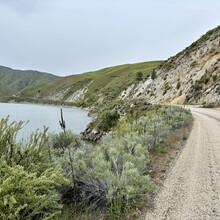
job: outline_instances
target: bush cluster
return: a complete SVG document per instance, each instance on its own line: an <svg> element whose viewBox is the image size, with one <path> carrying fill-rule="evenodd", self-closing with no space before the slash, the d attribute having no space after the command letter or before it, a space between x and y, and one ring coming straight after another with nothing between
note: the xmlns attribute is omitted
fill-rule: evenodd
<svg viewBox="0 0 220 220"><path fill-rule="evenodd" d="M64 188L62 200L65 204L74 204L76 210L86 211L87 210L97 210L106 212L109 219L117 219L126 212L137 207L139 202L148 196L150 192L154 189L154 185L150 179L148 173L150 160L149 151L159 148L162 153L166 153L167 149L162 145L173 131L180 127L188 124L192 119L188 111L179 107L172 106L170 107L158 107L153 110L147 115L141 117L133 122L130 121L125 118L120 121L117 130L106 135L98 145L94 148L77 144L76 137L72 143L71 154L73 163L74 181L73 187ZM65 176L71 176L71 168L69 162L69 151L61 149L62 154L56 154L60 156L59 160L64 170ZM57 142L62 142L62 134L55 138Z"/></svg>
<svg viewBox="0 0 220 220"><path fill-rule="evenodd" d="M43 133L37 132L32 135L26 144L16 141L16 135L23 125L22 121L18 123L14 122L10 124L7 118L0 121L0 172L1 176L0 183L0 219L56 219L61 215L63 206L67 207L71 207L71 212L78 211L84 212L89 211L100 211L106 213L108 219L120 219L128 210L136 209L139 205L140 201L147 199L149 194L153 191L155 187L149 176L150 156L149 152L158 148L161 153L166 153L167 149L163 144L166 140L171 132L178 128L187 124L191 121L191 117L188 111L178 107L165 107L157 106L145 115L132 121L127 118L123 118L120 122L117 130L106 135L99 144L94 147L82 141L79 136L74 134L69 130L50 136L47 135L47 128Z"/></svg>
<svg viewBox="0 0 220 220"><path fill-rule="evenodd" d="M63 176L62 171L59 165L51 162L49 158L50 153L47 146L48 139L47 130L46 128L43 133L38 132L34 133L26 143L20 141L16 141L16 136L18 132L23 126L23 122L15 122L9 123L9 117L0 121L0 199L0 219L6 219L10 220L21 219L56 219L61 215L62 206L59 202L60 198L59 189L65 185L69 184L69 181Z"/></svg>
<svg viewBox="0 0 220 220"><path fill-rule="evenodd" d="M96 148L97 149L91 151L91 149L87 147L79 147L76 149L72 149L71 154L73 159L74 177L74 189L70 187L63 189L63 202L67 204L76 204L75 209L83 211L88 209L93 210L105 211L110 217L112 219L116 218L128 210L137 206L138 201L147 195L155 188L147 173L150 160L148 151L143 144L143 138L136 132L131 132L121 136L115 133L113 134L108 134ZM59 154L61 164L65 171L65 176L71 176L71 168L69 162L69 156L66 150L63 154Z"/></svg>
<svg viewBox="0 0 220 220"><path fill-rule="evenodd" d="M97 127L98 127L99 130L104 131L109 131L112 127L116 126L118 121L120 117L120 115L116 112L118 111L106 111L102 113L99 118Z"/></svg>
<svg viewBox="0 0 220 220"><path fill-rule="evenodd" d="M168 107L164 106L166 107L160 107L157 109L155 109L155 113L152 113L146 116L141 117L131 125L133 128L133 130L137 131L139 136L143 138L143 143L145 147L149 150L156 149L159 145L164 143L172 132L181 127L187 125L193 120L189 111L177 106L172 106Z"/></svg>

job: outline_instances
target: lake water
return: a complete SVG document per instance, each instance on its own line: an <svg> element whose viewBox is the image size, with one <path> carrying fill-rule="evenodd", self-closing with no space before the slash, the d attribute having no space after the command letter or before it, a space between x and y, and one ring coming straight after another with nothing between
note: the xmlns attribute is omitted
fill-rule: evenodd
<svg viewBox="0 0 220 220"><path fill-rule="evenodd" d="M50 132L58 133L62 131L59 123L60 117L60 110L62 107L64 120L66 124L66 128L71 130L76 133L79 133L85 130L91 119L88 115L87 116L88 112L79 108L71 107L52 106L48 105L28 104L1 103L0 104L0 119L9 115L10 117L10 121L29 121L29 123L23 128L19 134L19 136L25 138L29 136L33 132L38 129L42 131L44 126L49 127Z"/></svg>

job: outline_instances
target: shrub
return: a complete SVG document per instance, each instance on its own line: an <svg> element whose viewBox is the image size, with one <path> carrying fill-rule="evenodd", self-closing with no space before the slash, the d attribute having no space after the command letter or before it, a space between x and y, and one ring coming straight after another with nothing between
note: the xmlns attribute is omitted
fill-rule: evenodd
<svg viewBox="0 0 220 220"><path fill-rule="evenodd" d="M136 123L134 123L132 127L139 132L139 135L143 137L144 147L145 145L147 149L156 149L160 144L165 142L171 132L176 129L182 126L184 126L190 123L192 119L191 115L189 111L177 106L172 106L168 107L160 107L154 111L158 112L152 116L144 116L140 117Z"/></svg>
<svg viewBox="0 0 220 220"><path fill-rule="evenodd" d="M165 154L169 151L168 150L167 146L163 145L159 145L161 146L158 146L158 152L161 154Z"/></svg>
<svg viewBox="0 0 220 220"><path fill-rule="evenodd" d="M214 82L217 80L217 75L213 75L212 78Z"/></svg>
<svg viewBox="0 0 220 220"><path fill-rule="evenodd" d="M92 153L88 148L79 148L73 151L72 150L74 171L75 177L75 197L73 197L73 187L64 187L62 201L68 204L73 203L76 210L103 210L107 212L110 219L117 219L127 211L136 207L138 202L145 197L153 190L154 186L146 172L148 168L150 160L148 150L143 145L143 138L137 132L133 132L120 136L116 133L107 135ZM65 159L65 153L62 162L68 164Z"/></svg>
<svg viewBox="0 0 220 220"><path fill-rule="evenodd" d="M179 80L176 87L177 91L179 89L181 85L181 84Z"/></svg>
<svg viewBox="0 0 220 220"><path fill-rule="evenodd" d="M112 127L116 126L118 121L120 117L118 113L115 111L107 111L103 113L102 113L99 120L98 124L98 128L103 131L109 131Z"/></svg>
<svg viewBox="0 0 220 220"><path fill-rule="evenodd" d="M19 165L12 166L8 165L5 161L0 161L1 178L0 181L0 219L12 219L10 220L19 219L54 219L60 215L62 206L59 202L60 196L58 193L57 189L66 183L67 183L61 174L61 170L55 168L51 168L46 170L42 173L38 175L36 172L30 172L24 169L24 167Z"/></svg>
<svg viewBox="0 0 220 220"><path fill-rule="evenodd" d="M122 120L121 120L117 129L117 133L121 136L125 136L124 135L131 132L132 130L131 124L130 124L126 118L122 118Z"/></svg>
<svg viewBox="0 0 220 220"><path fill-rule="evenodd" d="M65 131L67 132L61 132L58 134L54 134L51 139L50 141L50 145L55 149L60 149L65 150L69 145L71 148L75 148L75 149L81 146L81 140L79 135L75 134L69 130Z"/></svg>
<svg viewBox="0 0 220 220"><path fill-rule="evenodd" d="M107 215L107 219L119 219L123 217L124 213L139 206L140 201L147 198L149 194L155 188L148 174L150 163L149 149L164 154L169 150L166 142L170 134L180 127L189 123L192 119L188 111L180 107L171 106L169 107L157 105L158 106L152 106L150 111L147 116L143 116L133 122L130 121L125 118L121 120L117 130L106 135L102 140L100 144L96 145L96 148L83 147L82 143L78 145L70 144L71 148L72 165L74 173L74 186L63 187L62 192L62 197L61 201L66 204L71 205L76 211L104 211ZM63 154L58 154L56 159L62 165L65 175L68 176L71 171L71 167L68 161L69 153L65 147Z"/></svg>
<svg viewBox="0 0 220 220"><path fill-rule="evenodd" d="M160 143L165 141L167 137L170 132L171 128L164 120L159 117L153 118L146 117L142 117L138 120L138 124L136 125L137 127L139 123L143 129L141 135L143 136L144 144L145 145L147 149L155 149L159 144Z"/></svg>
<svg viewBox="0 0 220 220"><path fill-rule="evenodd" d="M139 72L136 73L136 80L138 81L142 81L143 79L143 73L139 71Z"/></svg>
<svg viewBox="0 0 220 220"><path fill-rule="evenodd" d="M172 61L168 62L168 61L164 63L163 66L166 71L169 71L173 66L173 65Z"/></svg>
<svg viewBox="0 0 220 220"><path fill-rule="evenodd" d="M197 64L196 60L195 62L194 60L192 63L191 61L190 67L195 67Z"/></svg>
<svg viewBox="0 0 220 220"><path fill-rule="evenodd" d="M156 71L154 69L151 74L151 78L153 81L156 77Z"/></svg>
<svg viewBox="0 0 220 220"><path fill-rule="evenodd" d="M78 170L83 169L85 172L79 176L77 175L81 183L81 195L82 199L81 204L90 204L91 208L108 210L109 214L118 216L124 212L134 207L136 202L148 193L153 190L153 185L149 177L145 174L150 160L148 152L142 145L143 142L141 137L136 133L128 134L123 137L108 135L101 144L91 156L89 165L88 160L83 165L78 163ZM83 168L86 164L87 168ZM100 192L102 192L102 196L100 196Z"/></svg>
<svg viewBox="0 0 220 220"><path fill-rule="evenodd" d="M0 121L0 172L1 176L0 181L0 219L54 219L60 215L62 206L59 203L60 196L58 192L60 187L67 184L68 180L63 177L61 170L57 164L50 162L50 152L47 146L48 137L46 128L42 133L38 132L32 134L30 138L26 143L22 142L16 141L16 136L18 132L22 127L24 123L22 122L15 122L9 123L9 117Z"/></svg>

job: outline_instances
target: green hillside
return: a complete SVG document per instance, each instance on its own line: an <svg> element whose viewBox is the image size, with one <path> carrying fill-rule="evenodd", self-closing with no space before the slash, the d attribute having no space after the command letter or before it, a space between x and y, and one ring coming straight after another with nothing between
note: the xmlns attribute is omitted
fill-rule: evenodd
<svg viewBox="0 0 220 220"><path fill-rule="evenodd" d="M101 105L108 103L116 99L121 92L136 81L144 79L148 77L154 68L163 62L161 61L154 61L152 62L146 62L134 64L128 64L102 69L97 71L74 75L69 76L60 78L45 86L36 87L31 89L26 89L21 92L20 98L31 97L34 99L38 98L39 102L39 96L36 96L38 90L40 92L40 96L43 102L47 102L56 101L62 103L83 106L83 107L92 106L98 106L101 101ZM79 98L77 94L83 89L83 95L79 96ZM137 79L137 74L139 71L141 78Z"/></svg>
<svg viewBox="0 0 220 220"><path fill-rule="evenodd" d="M0 97L11 96L9 95L15 94L25 88L26 89L32 87L45 85L50 82L58 78L59 77L51 74L36 71L28 70L23 71L21 70L15 70L7 67L1 66L0 67Z"/></svg>
<svg viewBox="0 0 220 220"><path fill-rule="evenodd" d="M12 95L14 91L7 87L8 86L2 85L0 82L0 98L4 98L3 97Z"/></svg>

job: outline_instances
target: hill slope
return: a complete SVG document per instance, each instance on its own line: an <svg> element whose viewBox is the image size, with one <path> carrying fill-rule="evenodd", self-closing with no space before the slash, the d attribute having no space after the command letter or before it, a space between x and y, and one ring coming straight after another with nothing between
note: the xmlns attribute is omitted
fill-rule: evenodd
<svg viewBox="0 0 220 220"><path fill-rule="evenodd" d="M207 104L220 104L220 25L214 29L209 31L194 43L175 56L170 58L156 69L148 79L138 84L134 84L125 90L123 92L120 96L124 100L138 97L146 99L152 103L159 103L163 102L170 103L176 103Z"/></svg>
<svg viewBox="0 0 220 220"><path fill-rule="evenodd" d="M31 87L36 87L45 85L50 82L58 78L59 77L51 74L36 71L28 70L23 71L21 70L15 70L7 67L1 66L0 67L0 97L9 96L18 92L22 91L23 89L27 89Z"/></svg>
<svg viewBox="0 0 220 220"><path fill-rule="evenodd" d="M24 99L29 98L43 102L56 102L77 105L85 107L92 106L98 109L108 106L108 108L119 102L126 102L132 99L140 98L152 103L175 103L208 104L220 104L220 25L214 29L209 31L194 43L175 56L170 58L165 62L160 61L139 63L135 64L129 64L106 68L98 71L64 77L56 80L49 84L45 84L22 90L19 96Z"/></svg>
<svg viewBox="0 0 220 220"><path fill-rule="evenodd" d="M0 99L4 97L13 95L13 90L12 90L6 86L1 84L0 82Z"/></svg>
<svg viewBox="0 0 220 220"><path fill-rule="evenodd" d="M153 62L148 62L133 64L129 64L106 68L98 71L75 75L64 77L54 81L45 87L41 87L40 92L40 96L41 100L46 102L55 101L61 102L67 104L71 104L83 106L85 107L90 106L103 106L103 104L107 104L117 99L121 92L125 89L132 84L149 76L153 69L159 65L163 61L155 61ZM20 95L20 97L31 97L34 99L39 98L36 90L39 90L39 87L31 90L23 90Z"/></svg>

